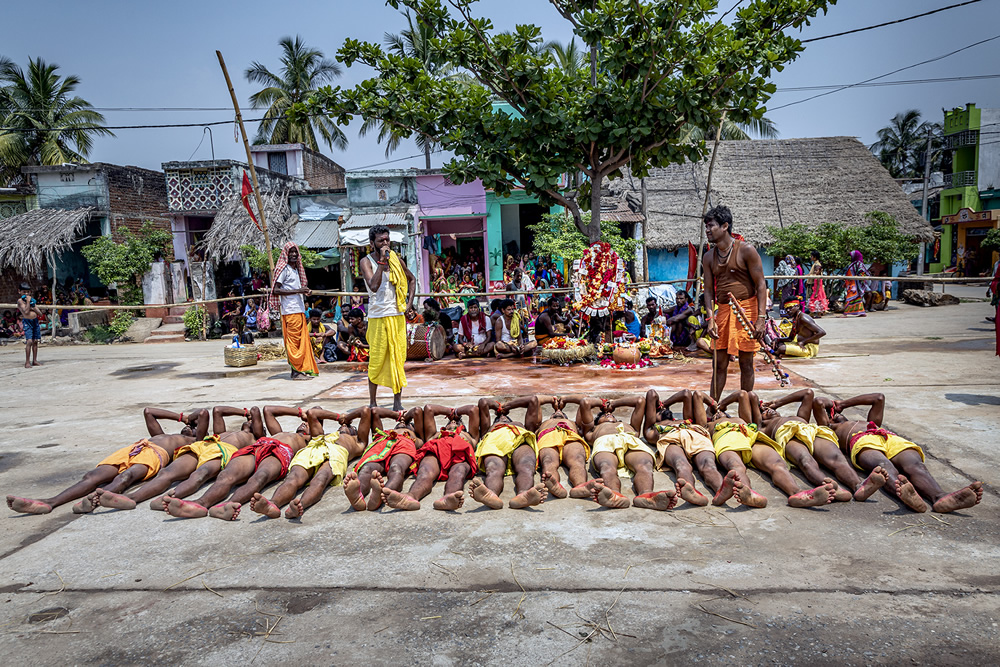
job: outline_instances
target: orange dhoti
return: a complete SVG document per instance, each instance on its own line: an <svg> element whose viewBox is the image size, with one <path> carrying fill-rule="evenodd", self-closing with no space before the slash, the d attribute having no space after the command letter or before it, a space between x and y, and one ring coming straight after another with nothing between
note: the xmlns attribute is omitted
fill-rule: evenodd
<svg viewBox="0 0 1000 667"><path fill-rule="evenodd" d="M313 354L309 336L307 332L307 320L304 313L287 314L281 316L283 339L288 361L293 370L308 375L314 376L318 375L318 368Z"/></svg>
<svg viewBox="0 0 1000 667"><path fill-rule="evenodd" d="M713 350L725 350L732 355L736 355L740 352L757 352L760 348L760 344L753 336L753 331L748 331L744 328L730 304L718 302L715 317L718 329L718 339L714 340ZM752 327L758 317L757 299L755 295L739 302L746 313L747 319Z"/></svg>

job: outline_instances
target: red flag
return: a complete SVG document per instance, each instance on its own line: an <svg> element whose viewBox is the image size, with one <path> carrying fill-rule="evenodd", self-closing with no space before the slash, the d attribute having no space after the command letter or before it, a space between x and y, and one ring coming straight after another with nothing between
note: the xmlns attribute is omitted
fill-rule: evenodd
<svg viewBox="0 0 1000 667"><path fill-rule="evenodd" d="M696 248L689 240L688 247L688 258L689 262L687 278L692 281L686 284L686 289L690 295L694 293L692 289L694 284L693 280L696 276L696 269L698 261L698 253Z"/></svg>
<svg viewBox="0 0 1000 667"><path fill-rule="evenodd" d="M243 204L254 223L259 230L263 231L260 226L254 213L250 206L249 197L253 192L249 178L246 171L244 171L242 180L241 199Z"/></svg>

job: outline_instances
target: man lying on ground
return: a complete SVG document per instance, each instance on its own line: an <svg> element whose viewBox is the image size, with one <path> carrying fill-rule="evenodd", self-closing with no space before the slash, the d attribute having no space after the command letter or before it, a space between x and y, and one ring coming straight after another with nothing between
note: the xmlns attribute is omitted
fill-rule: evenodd
<svg viewBox="0 0 1000 667"><path fill-rule="evenodd" d="M946 493L926 468L922 449L917 445L881 427L883 421L885 398L882 393L860 395L840 402L818 397L815 401L814 415L818 424L832 426L840 445L855 467L867 471L883 468L888 477L888 482L884 487L915 512L925 512L928 508L921 495L931 499L933 512L945 513L968 508L978 504L982 498L982 483L977 481L952 493ZM842 413L848 407L871 405L866 420L848 420Z"/></svg>
<svg viewBox="0 0 1000 667"><path fill-rule="evenodd" d="M367 447L354 467L344 478L344 492L355 511L377 511L383 503L383 488L387 487L400 492L404 480L417 456L417 448L423 443L417 436L413 423L418 409L412 408L406 413L379 407L370 408L371 433L375 434L372 443ZM395 426L387 432L382 429L382 418L396 418Z"/></svg>
<svg viewBox="0 0 1000 667"><path fill-rule="evenodd" d="M212 411L213 434L176 450L174 454L174 460L154 477L134 491L126 495L117 494L105 489L97 489L91 501L104 507L127 510L134 509L136 504L152 498L150 509L164 511L169 497L184 498L196 492L206 483L216 477L239 448L252 444L256 438L264 435L261 413L257 406L251 409L217 405ZM225 417L240 416L245 419L236 431L226 430ZM177 487L170 489L178 481Z"/></svg>
<svg viewBox="0 0 1000 667"><path fill-rule="evenodd" d="M864 501L885 484L888 478L884 469L877 466L863 483L837 445L837 436L830 427L808 423L814 408L814 393L812 389L805 388L772 401L761 404L762 432L776 442L778 450L785 460L799 468L811 484L825 484L828 479L819 464L833 472L838 481L845 486L836 488L833 501L844 502L852 500ZM798 401L800 405L797 415L790 417L783 417L777 413L777 408ZM751 391L750 396L752 402L758 400L756 394Z"/></svg>
<svg viewBox="0 0 1000 667"><path fill-rule="evenodd" d="M329 486L339 486L347 473L348 464L351 459L360 456L367 441L371 421L369 408L365 406L343 415L332 412L316 406L305 412L311 438L306 446L298 451L291 460L288 473L269 501L259 492L255 493L250 501L250 509L269 518L280 518L282 506L288 504L284 517L291 519L300 518L308 508L319 502ZM331 433L324 433L323 422L328 419L338 421L340 425L338 431ZM299 499L295 497L304 486L306 490ZM359 429L353 428L352 423L359 419Z"/></svg>
<svg viewBox="0 0 1000 667"><path fill-rule="evenodd" d="M819 340L826 335L825 330L817 324L813 318L802 310L802 297L797 297L783 302L786 312L793 322L790 335L775 341L774 350L779 355L794 357L812 358L818 356L819 350Z"/></svg>
<svg viewBox="0 0 1000 667"><path fill-rule="evenodd" d="M675 488L654 492L653 472L655 453L652 447L640 440L638 436L645 414L645 396L621 398L611 401L595 398L585 398L579 402L578 422L592 451L590 463L596 481L594 499L603 506L614 509L628 508L631 504L641 508L660 510L669 510L677 503ZM631 501L621 493L620 476L632 477L635 496ZM622 407L632 407L633 411L629 423L621 422L614 415L615 410ZM595 407L601 408L595 422L593 412ZM574 402L576 397L565 397L567 403Z"/></svg>
<svg viewBox="0 0 1000 667"><path fill-rule="evenodd" d="M580 433L580 427L576 421L571 421L565 411L567 397L538 396L538 415L532 420L539 424L536 432L541 478L551 496L558 498L572 497L577 498L593 498L597 487L595 481L587 482L587 463L590 458L590 445ZM567 467L570 488L568 492L560 482L560 465ZM547 419L543 420L540 413L541 404L552 404L554 413ZM571 402L579 405L584 396L571 396Z"/></svg>
<svg viewBox="0 0 1000 667"><path fill-rule="evenodd" d="M493 509L501 509L504 503L499 496L503 493L506 475L514 475L515 495L509 502L509 508L521 509L542 504L548 493L544 484L535 484L534 477L538 453L535 431L538 427L538 417L537 396L517 397L504 405L494 399L483 398L478 402L480 427L493 423L488 432L483 434L475 452L478 466L485 472L485 482L477 477L472 480L469 490L475 500ZM519 408L526 408L525 423L514 422L509 416L510 411ZM495 420L491 419L491 412L496 412Z"/></svg>
<svg viewBox="0 0 1000 667"><path fill-rule="evenodd" d="M744 461L771 478L772 483L788 497L789 506L802 508L820 506L833 501L835 486L831 478L823 478L822 483L811 489L803 489L791 474L780 447L770 437L761 434L759 430L762 420L759 402L752 393L741 390L732 394L719 403L717 413L712 423L718 450L720 442L725 449L727 443L738 446ZM725 408L732 403L739 401L741 418L732 418L725 414ZM750 445L750 458L746 457L744 446L748 441ZM749 409L750 419L745 418ZM750 506L758 506L751 502Z"/></svg>
<svg viewBox="0 0 1000 667"><path fill-rule="evenodd" d="M681 390L662 402L654 388L647 392L645 403L645 422L644 433L646 440L656 444L655 467L662 470L664 465L670 467L676 475L676 494L693 505L706 506L709 499L696 490L692 464L716 476L718 485L722 485L722 478L718 471L714 446L706 428L692 422L692 393L688 390ZM678 402L682 402L682 420L677 420L669 407Z"/></svg>
<svg viewBox="0 0 1000 667"><path fill-rule="evenodd" d="M302 409L279 406L265 406L263 410L264 423L271 436L259 438L252 444L234 452L228 464L219 474L215 482L201 497L194 501L181 500L175 497L168 498L165 509L170 515L181 518L196 518L208 516L225 520L236 520L244 503L273 481L284 477L295 453L307 444L305 416ZM302 422L294 433L284 432L276 417L298 415ZM233 496L223 503L231 491Z"/></svg>
<svg viewBox="0 0 1000 667"><path fill-rule="evenodd" d="M695 390L692 394L692 420L694 424L704 427L712 439L716 460L726 472L725 477L720 475L718 466L709 463L706 457L698 457L695 461L704 482L714 494L712 501L713 506L722 506L735 495L739 503L752 507L766 507L767 499L752 489L745 465L750 461L752 449L752 439L756 434L756 429L745 426L752 418L748 395L741 391L733 392L738 404L739 416L715 420L717 404L708 394ZM734 424L735 428L728 427L716 433L716 421ZM711 410L712 421L710 421L706 406Z"/></svg>
<svg viewBox="0 0 1000 667"><path fill-rule="evenodd" d="M468 405L456 409L438 405L429 404L418 410L415 423L418 436L426 441L417 451L411 468L416 476L406 495L387 486L382 491L384 502L395 509L410 510L420 510L420 501L430 493L436 481L445 481L444 495L433 503L434 510L454 511L464 505L464 488L466 481L475 476L478 471L475 453L475 445L480 434L479 413L478 406ZM436 423L436 416L447 416L447 423L439 432ZM462 422L462 416L469 416L468 430Z"/></svg>
<svg viewBox="0 0 1000 667"><path fill-rule="evenodd" d="M170 462L173 452L179 448L205 436L209 421L207 412L203 409L190 413L185 420L184 414L148 407L142 412L150 437L142 439L131 445L117 450L84 475L82 480L53 497L44 499L31 499L8 495L7 500L8 507L15 512L33 514L48 514L53 508L80 498L85 498L73 507L74 513L88 513L96 506L86 497L102 486L109 491L119 494L136 483L149 479ZM165 434L159 422L160 418L185 424L179 434Z"/></svg>

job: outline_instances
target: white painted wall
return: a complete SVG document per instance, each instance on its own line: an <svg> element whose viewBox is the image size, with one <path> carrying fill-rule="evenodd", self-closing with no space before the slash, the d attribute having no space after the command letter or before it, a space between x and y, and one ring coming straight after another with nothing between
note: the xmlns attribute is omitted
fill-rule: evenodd
<svg viewBox="0 0 1000 667"><path fill-rule="evenodd" d="M1000 132L1000 109L981 109L981 125L978 170L978 188L982 191L991 187L1000 189L1000 142L996 142L997 133Z"/></svg>

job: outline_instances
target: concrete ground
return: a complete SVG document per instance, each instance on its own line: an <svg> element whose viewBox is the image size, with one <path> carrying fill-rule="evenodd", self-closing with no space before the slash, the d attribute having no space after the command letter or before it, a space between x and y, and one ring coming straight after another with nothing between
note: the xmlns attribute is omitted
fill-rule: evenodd
<svg viewBox="0 0 1000 667"><path fill-rule="evenodd" d="M828 333L819 359L787 361L795 387L807 383L836 398L879 390L888 396L886 425L925 447L930 470L948 490L982 479L986 493L979 507L949 515L913 514L882 492L867 502L794 510L767 480L752 472L755 487L770 499L767 509L680 507L671 512L609 511L579 500L551 500L538 509L489 511L469 500L461 511L354 513L338 487L298 522L262 519L246 510L236 522L173 519L147 509L74 516L66 505L45 516L7 515L0 524L0 651L7 664L222 664L288 661L300 664L368 663L530 665L624 662L631 664L964 664L998 662L1000 525L995 464L1000 392L989 305L980 301L930 310L901 305L863 319L822 318ZM222 342L41 348L41 367L25 371L20 345L0 347L4 426L0 432L0 492L44 498L71 484L112 449L145 435L139 410L148 404L183 410L218 404L324 405L340 411L365 402L365 377L351 364L328 365L316 381L291 382L282 361L231 370L222 365ZM486 390L499 395L584 389L614 396L658 387L707 386L707 361L625 373L493 363L464 370L453 361L408 366L413 385L404 400L460 405ZM779 395L765 368L760 371L763 395ZM673 479L657 472L658 489Z"/></svg>

